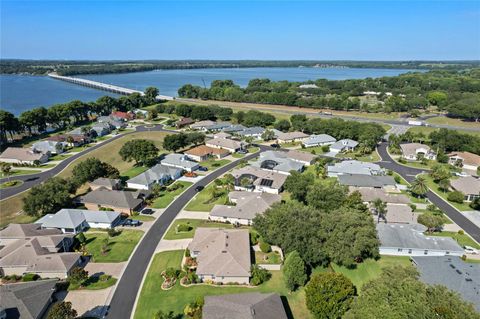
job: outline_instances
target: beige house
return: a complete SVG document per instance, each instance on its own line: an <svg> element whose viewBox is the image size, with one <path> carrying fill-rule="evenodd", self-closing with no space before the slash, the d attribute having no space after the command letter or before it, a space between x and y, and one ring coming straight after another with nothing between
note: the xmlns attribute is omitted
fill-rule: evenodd
<svg viewBox="0 0 480 319"><path fill-rule="evenodd" d="M206 228L197 228L193 240L188 246L192 257L197 258L197 266L196 273L200 280L226 284L230 283L249 284L251 264L249 231L245 229L238 230L228 229Z"/></svg>
<svg viewBox="0 0 480 319"><path fill-rule="evenodd" d="M9 147L4 152L0 154L0 162L10 163L15 164L19 164L34 165L37 161L40 163L44 163L48 161L49 155L48 153L35 152L32 150L27 148Z"/></svg>
<svg viewBox="0 0 480 319"><path fill-rule="evenodd" d="M147 191L138 191L134 192L128 191L110 190L102 188L99 188L79 198L79 202L85 205L88 210L98 210L101 208L110 208L117 212L128 215L135 211L140 211L144 202L145 197L149 195Z"/></svg>
<svg viewBox="0 0 480 319"><path fill-rule="evenodd" d="M121 182L119 179L99 178L98 178L93 181L88 183L92 191L100 188L102 188L110 190L117 190L121 189Z"/></svg>
<svg viewBox="0 0 480 319"><path fill-rule="evenodd" d="M479 197L480 197L480 179L470 176L466 177L462 177L458 179L452 180L450 184L452 188L463 193L465 197L464 198L465 201L470 202Z"/></svg>
<svg viewBox="0 0 480 319"><path fill-rule="evenodd" d="M229 200L236 205L235 206L227 205L215 205L209 214L209 219L213 221L222 222L227 222L235 225L251 225L253 219L257 214L261 214L268 209L275 203L280 202L282 198L280 195L267 193L259 193L240 191L233 191L228 194Z"/></svg>
<svg viewBox="0 0 480 319"><path fill-rule="evenodd" d="M460 163L463 169L470 170L474 171L475 174L477 169L480 165L480 156L469 152L453 152L449 154L448 153L449 160L449 164L456 165Z"/></svg>
<svg viewBox="0 0 480 319"><path fill-rule="evenodd" d="M228 150L230 153L234 153L247 147L247 143L230 139L224 138L213 138L215 139L206 140L205 145L212 148Z"/></svg>
<svg viewBox="0 0 480 319"><path fill-rule="evenodd" d="M63 234L61 230L53 229L42 229L40 225L36 224L10 224L8 227L0 231L0 271L1 276L12 275L22 275L28 273L33 273L45 278L66 278L75 266L81 266L84 262L83 258L80 253L68 252L73 242L73 235Z"/></svg>
<svg viewBox="0 0 480 319"><path fill-rule="evenodd" d="M194 160L199 162L207 160L210 156L212 156L219 159L227 156L231 153L226 149L214 148L204 145L201 145L196 147L195 147L184 152L185 155Z"/></svg>
<svg viewBox="0 0 480 319"><path fill-rule="evenodd" d="M407 160L414 161L422 157L431 160L435 160L436 156L435 152L432 151L428 145L417 143L405 143L400 145L400 147L402 151L402 157L406 159Z"/></svg>
<svg viewBox="0 0 480 319"><path fill-rule="evenodd" d="M280 131L276 133L276 136L278 143L285 143L298 142L302 142L306 141L309 137L310 136L302 132L297 131L284 133Z"/></svg>
<svg viewBox="0 0 480 319"><path fill-rule="evenodd" d="M349 189L350 193L357 191L362 195L362 199L365 203L369 203L375 201L373 200L379 199L386 203L407 205L410 204L410 200L406 195L402 194L393 194L386 192L383 188L365 187L360 187L350 186Z"/></svg>
<svg viewBox="0 0 480 319"><path fill-rule="evenodd" d="M287 179L288 175L275 172L251 166L245 166L245 167L238 169L233 170L232 173L235 179L235 184L234 186L235 190L257 192L265 192L273 194L279 194L283 189L283 185Z"/></svg>

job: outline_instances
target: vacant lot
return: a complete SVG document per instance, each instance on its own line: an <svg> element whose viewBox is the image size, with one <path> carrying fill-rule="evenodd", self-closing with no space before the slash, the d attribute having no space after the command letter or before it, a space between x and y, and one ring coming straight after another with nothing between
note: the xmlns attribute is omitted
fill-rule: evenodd
<svg viewBox="0 0 480 319"><path fill-rule="evenodd" d="M183 181L177 181L172 185L178 185L182 186L177 189L172 191L172 190L168 188L160 193L158 197L156 198L151 206L156 209L165 208L173 201L175 197L180 195L182 193L189 187L193 184L192 183Z"/></svg>
<svg viewBox="0 0 480 319"><path fill-rule="evenodd" d="M211 184L200 192L189 202L185 208L185 210L190 211L203 211L207 212L211 211L213 207L217 204L225 204L228 198L226 192L217 197L213 196L214 191L217 186L215 184ZM218 193L222 191L221 189L218 189Z"/></svg>
<svg viewBox="0 0 480 319"><path fill-rule="evenodd" d="M86 249L92 256L92 262L118 262L127 261L130 255L142 236L144 232L136 230L130 230L122 229L120 233L112 238L108 236L107 232L89 232L85 233L86 241ZM105 244L107 247L106 252L101 251ZM107 244L104 239L109 239Z"/></svg>

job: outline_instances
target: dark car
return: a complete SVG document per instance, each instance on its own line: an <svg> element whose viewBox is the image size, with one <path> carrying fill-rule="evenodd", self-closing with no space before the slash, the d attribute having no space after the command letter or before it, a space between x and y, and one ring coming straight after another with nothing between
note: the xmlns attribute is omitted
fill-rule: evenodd
<svg viewBox="0 0 480 319"><path fill-rule="evenodd" d="M144 209L141 213L143 214L150 215L154 213L155 212L151 209L148 208Z"/></svg>
<svg viewBox="0 0 480 319"><path fill-rule="evenodd" d="M205 171L203 172L208 171L208 168L207 167L199 166L198 170L201 171Z"/></svg>
<svg viewBox="0 0 480 319"><path fill-rule="evenodd" d="M136 227L140 226L142 224L141 221L137 220L127 219L125 219L122 224L123 226Z"/></svg>
<svg viewBox="0 0 480 319"><path fill-rule="evenodd" d="M239 154L247 154L248 152L248 150L244 149L242 149L236 152Z"/></svg>
<svg viewBox="0 0 480 319"><path fill-rule="evenodd" d="M270 145L271 147L276 148L280 148L280 145L275 143L274 143Z"/></svg>
<svg viewBox="0 0 480 319"><path fill-rule="evenodd" d="M204 189L204 186L196 186L195 189L196 192L199 192Z"/></svg>

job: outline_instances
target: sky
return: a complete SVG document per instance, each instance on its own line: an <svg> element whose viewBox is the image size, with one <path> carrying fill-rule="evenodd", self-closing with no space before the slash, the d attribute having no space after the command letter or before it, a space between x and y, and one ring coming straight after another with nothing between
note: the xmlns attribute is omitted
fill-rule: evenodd
<svg viewBox="0 0 480 319"><path fill-rule="evenodd" d="M198 59L325 60L480 60L480 1L305 1L212 1L102 1L10 1L0 0L0 46L1 58L42 59L125 60L146 59Z"/></svg>

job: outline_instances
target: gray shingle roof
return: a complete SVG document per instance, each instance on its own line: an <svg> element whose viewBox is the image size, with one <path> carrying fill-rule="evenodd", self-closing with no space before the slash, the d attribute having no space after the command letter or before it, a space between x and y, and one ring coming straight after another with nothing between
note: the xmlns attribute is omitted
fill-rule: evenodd
<svg viewBox="0 0 480 319"><path fill-rule="evenodd" d="M371 202L376 199L380 199L386 203L403 204L409 204L410 202L409 198L403 194L392 194L386 193L383 189L367 187L363 187L359 188L352 186L349 187L350 192L359 191L362 196L362 199L366 202Z"/></svg>
<svg viewBox="0 0 480 319"><path fill-rule="evenodd" d="M403 225L395 224L377 223L376 227L380 241L381 247L390 248L415 249L423 249L454 252L463 252L463 250L451 237L445 237L427 236L422 233L427 229L423 226L418 224L407 224Z"/></svg>
<svg viewBox="0 0 480 319"><path fill-rule="evenodd" d="M342 161L333 165L327 165L327 169L329 173L344 174L352 174L373 175L378 175L384 172L382 168L378 164L366 162L363 162L355 160L349 160L345 161Z"/></svg>
<svg viewBox="0 0 480 319"><path fill-rule="evenodd" d="M47 280L42 280L31 282L0 285L0 293L2 297L0 299L0 309L5 309L6 311L7 318L38 319L43 311L50 302L52 295L55 291L56 279L51 279Z"/></svg>
<svg viewBox="0 0 480 319"><path fill-rule="evenodd" d="M452 179L451 181L451 185L454 189L459 191L466 195L473 194L471 195L476 195L480 194L480 179L470 176L466 176L468 177L463 177L456 179Z"/></svg>
<svg viewBox="0 0 480 319"><path fill-rule="evenodd" d="M376 187L391 186L396 185L394 178L390 176L384 176L364 175L354 174L352 175L346 174L344 175L339 175L338 178L340 184L348 186L363 187Z"/></svg>
<svg viewBox="0 0 480 319"><path fill-rule="evenodd" d="M232 174L236 179L240 179L243 176L255 176L256 178L253 184L259 187L262 180L271 180L272 184L268 187L275 189L280 189L286 181L287 175L278 173L271 171L267 171L256 167L250 166L246 166L239 169L232 170Z"/></svg>
<svg viewBox="0 0 480 319"><path fill-rule="evenodd" d="M116 186L120 183L120 179L113 179L101 177L102 178L98 178L88 184L98 186L103 186L112 188Z"/></svg>
<svg viewBox="0 0 480 319"><path fill-rule="evenodd" d="M315 145L320 144L335 143L336 141L337 140L333 137L327 134L322 134L318 135L312 135L307 139L304 142L305 145Z"/></svg>
<svg viewBox="0 0 480 319"><path fill-rule="evenodd" d="M39 224L10 224L5 228L0 231L0 238L7 239L17 239L29 237L59 235L63 233L59 230L55 230L53 229L49 230L41 228Z"/></svg>
<svg viewBox="0 0 480 319"><path fill-rule="evenodd" d="M188 157L183 154L167 154L163 160L162 159L161 164L167 164L184 167L187 168L191 168L189 169L196 167L199 163L189 160Z"/></svg>
<svg viewBox="0 0 480 319"><path fill-rule="evenodd" d="M348 147L351 148L355 148L359 143L356 141L349 139L344 139L340 140L330 146L330 149L335 149L342 150Z"/></svg>
<svg viewBox="0 0 480 319"><path fill-rule="evenodd" d="M240 191L233 191L228 194L230 200L236 203L236 206L220 205L215 205L210 213L211 216L227 217L252 220L257 214L260 214L267 210L273 204L282 200L280 195L265 193L259 193Z"/></svg>
<svg viewBox="0 0 480 319"><path fill-rule="evenodd" d="M112 211L96 211L77 209L62 209L55 214L48 214L43 217L35 223L40 224L45 228L75 228L85 222L90 223L106 223L110 224L114 222L120 215L120 213Z"/></svg>
<svg viewBox="0 0 480 319"><path fill-rule="evenodd" d="M250 127L236 133L237 134L241 136L259 135L264 134L262 133L266 130L264 128L260 127Z"/></svg>
<svg viewBox="0 0 480 319"><path fill-rule="evenodd" d="M301 171L304 165L297 161L290 158L287 152L275 151L265 151L260 154L258 161L252 163L251 166L260 168L271 169L277 171L288 173L293 170L296 171Z"/></svg>
<svg viewBox="0 0 480 319"><path fill-rule="evenodd" d="M272 293L265 294L263 293L254 292L255 293L230 294L214 296L206 296L202 312L202 318L205 319L286 319L288 318L284 309L283 304L279 295Z"/></svg>
<svg viewBox="0 0 480 319"><path fill-rule="evenodd" d="M131 183L145 185L149 185L157 181L166 178L172 179L177 175L181 173L181 169L172 167L165 166L161 164L158 164L144 172L128 180L127 183Z"/></svg>
<svg viewBox="0 0 480 319"><path fill-rule="evenodd" d="M85 203L89 203L101 205L106 205L114 207L134 209L138 207L144 200L137 198L135 192L112 190L108 190L100 188L93 191L85 195L80 198L80 202Z"/></svg>
<svg viewBox="0 0 480 319"><path fill-rule="evenodd" d="M35 143L32 146L32 150L36 152L46 153L48 152L52 153L56 153L58 151L63 149L62 144L59 143L59 142L47 140L43 140Z"/></svg>
<svg viewBox="0 0 480 319"><path fill-rule="evenodd" d="M422 256L420 257L412 257L413 262L416 266L420 273L420 280L431 285L442 285L460 294L462 298L474 304L475 308L480 312L480 264L474 263L467 263L463 261L459 257L449 256L435 257L437 256Z"/></svg>

